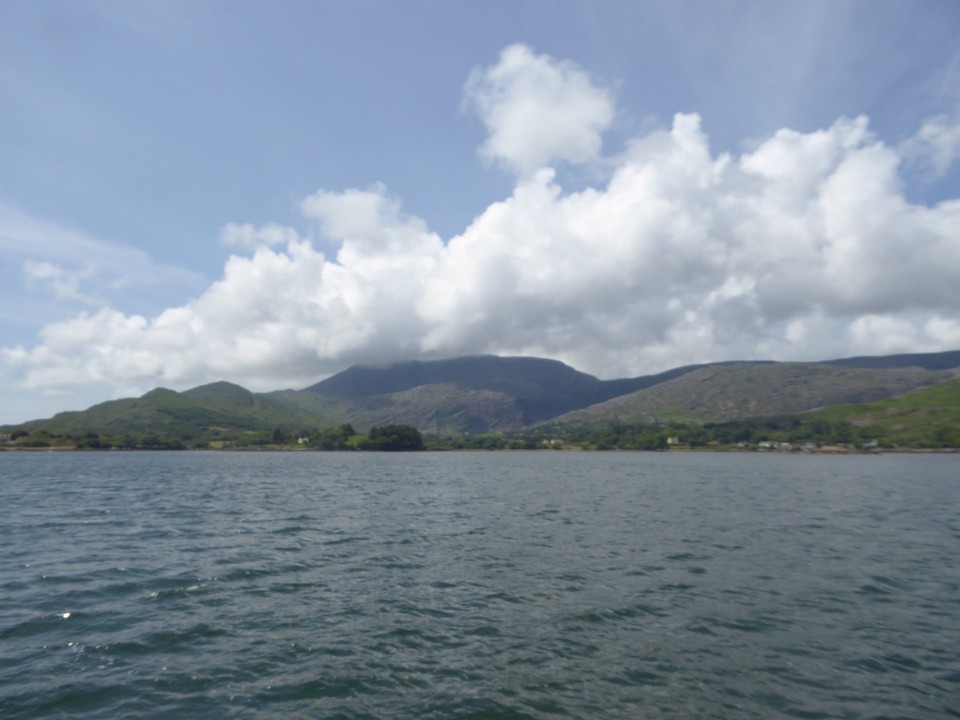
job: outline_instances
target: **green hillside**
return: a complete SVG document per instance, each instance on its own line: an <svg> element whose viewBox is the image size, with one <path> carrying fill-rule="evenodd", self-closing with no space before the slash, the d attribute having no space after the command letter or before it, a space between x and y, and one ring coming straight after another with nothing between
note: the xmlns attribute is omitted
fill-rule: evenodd
<svg viewBox="0 0 960 720"><path fill-rule="evenodd" d="M833 423L845 422L860 429L860 434L873 436L884 446L925 447L960 447L960 378L916 391L903 396L860 405L839 405L810 413L810 418Z"/></svg>
<svg viewBox="0 0 960 720"><path fill-rule="evenodd" d="M139 398L110 401L95 405L84 411L59 413L49 420L32 421L19 426L29 430L41 428L51 433L82 433L86 432L120 434L133 430L140 431L170 432L181 426L188 426L192 431L198 427L234 419L232 414L202 405L182 394L163 388L157 388Z"/></svg>
<svg viewBox="0 0 960 720"><path fill-rule="evenodd" d="M330 428L350 423L362 432L374 426L408 425L436 434L455 435L522 426L522 414L511 396L485 390L465 390L449 385L426 385L395 393L348 399L329 398L315 393L289 390L257 394L230 383L218 382L179 393L160 387L139 398L104 402L83 411L61 413L47 420L38 420L0 429L4 433L17 433L19 444L41 446L78 443L82 447L138 447L159 448L244 446L284 443Z"/></svg>
<svg viewBox="0 0 960 720"><path fill-rule="evenodd" d="M233 412L251 409L256 406L257 398L252 392L238 385L222 381L201 386L185 391L180 395L197 403L211 407L216 407Z"/></svg>
<svg viewBox="0 0 960 720"><path fill-rule="evenodd" d="M110 401L96 405L84 411L60 413L47 420L37 420L3 429L7 432L25 432L35 437L37 445L54 444L57 437L81 440L80 445L131 447L200 447L227 442L266 442L278 428L285 433L317 426L317 420L313 414L277 399L253 394L239 386L228 383L215 383L181 393L162 388L155 389L138 398Z"/></svg>

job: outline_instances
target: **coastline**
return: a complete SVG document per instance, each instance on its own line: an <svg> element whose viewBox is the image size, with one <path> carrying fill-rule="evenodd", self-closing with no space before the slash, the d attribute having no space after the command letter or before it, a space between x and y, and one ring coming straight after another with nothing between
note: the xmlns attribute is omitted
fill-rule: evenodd
<svg viewBox="0 0 960 720"><path fill-rule="evenodd" d="M676 447L664 450L648 450L633 448L609 448L601 449L577 446L535 449L525 448L427 448L415 451L351 450L321 450L302 446L272 447L188 448L171 449L167 448L81 448L70 446L26 447L7 446L0 448L0 452L24 453L75 452L82 453L185 452L298 453L371 453L394 452L404 453L415 452L439 453L481 452L543 453L562 452L607 453L647 453L672 454L676 453L759 454L775 454L789 456L816 456L907 454L960 454L960 448L886 448L858 449L830 446L813 449L798 449L787 450L760 448L718 447Z"/></svg>

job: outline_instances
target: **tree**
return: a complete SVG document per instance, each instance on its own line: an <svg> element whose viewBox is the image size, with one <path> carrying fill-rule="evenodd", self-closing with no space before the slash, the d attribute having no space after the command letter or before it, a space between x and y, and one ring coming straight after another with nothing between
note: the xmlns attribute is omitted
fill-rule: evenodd
<svg viewBox="0 0 960 720"><path fill-rule="evenodd" d="M351 424L347 423L336 428L328 428L317 432L312 435L310 439L310 445L321 450L342 450L349 449L349 439L357 433Z"/></svg>
<svg viewBox="0 0 960 720"><path fill-rule="evenodd" d="M419 431L412 426L395 424L371 428L367 438L361 445L361 449L383 451L418 451L424 449L423 438Z"/></svg>

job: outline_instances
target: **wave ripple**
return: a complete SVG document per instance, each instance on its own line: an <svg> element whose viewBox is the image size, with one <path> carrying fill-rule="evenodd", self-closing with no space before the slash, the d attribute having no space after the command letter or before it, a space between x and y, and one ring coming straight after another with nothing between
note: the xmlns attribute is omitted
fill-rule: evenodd
<svg viewBox="0 0 960 720"><path fill-rule="evenodd" d="M401 455L294 453L3 453L0 461L0 717L6 718L560 718L777 718L960 717L960 586L957 582L960 490L954 457L801 458L748 455L511 452Z"/></svg>

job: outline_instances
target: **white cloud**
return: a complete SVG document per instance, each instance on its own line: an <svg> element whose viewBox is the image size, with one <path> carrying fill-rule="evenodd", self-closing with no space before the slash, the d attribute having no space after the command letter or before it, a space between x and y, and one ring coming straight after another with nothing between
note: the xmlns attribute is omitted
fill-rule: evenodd
<svg viewBox="0 0 960 720"><path fill-rule="evenodd" d="M932 179L937 179L945 175L960 156L960 114L950 118L944 115L939 115L925 121L919 131L902 146L901 153L906 160L922 167Z"/></svg>
<svg viewBox="0 0 960 720"><path fill-rule="evenodd" d="M859 317L850 324L850 331L853 341L872 348L879 354L904 352L904 348L908 348L913 352L935 352L945 347L954 348L960 347L960 325L955 317L946 317L936 314L929 316L922 314L903 313L895 315L866 315Z"/></svg>
<svg viewBox="0 0 960 720"><path fill-rule="evenodd" d="M101 305L102 301L81 291L79 286L94 276L95 272L90 266L72 269L66 269L53 263L44 261L26 260L23 264L23 275L27 287L32 289L41 286L47 287L58 300L73 301L91 305Z"/></svg>
<svg viewBox="0 0 960 720"><path fill-rule="evenodd" d="M45 327L36 346L4 349L2 356L30 388L55 389L98 383L112 387L164 385L178 387L227 378L257 389L304 385L351 363L488 352L551 356L605 377L635 375L696 362L739 358L818 359L848 355L949 349L960 343L960 199L928 207L907 201L900 172L906 146L888 146L870 132L867 118L844 119L813 133L780 130L743 155L713 155L697 114L677 114L671 127L633 140L614 161L604 184L566 193L544 161L594 158L603 122L577 122L528 152L503 136L517 130L513 118L490 109L512 105L515 88L536 87L538 77L552 78L560 89L532 97L554 112L568 101L569 83L598 108L610 102L576 70L516 47L506 50L497 67L471 80L471 92L482 95L501 72L504 97L479 110L491 117L488 151L522 171L512 194L482 211L467 229L445 243L379 184L367 190L320 191L302 201L301 212L338 249L334 258L322 254L300 231L277 227L226 226L233 243L256 250L227 260L222 278L190 302L147 318L107 308Z"/></svg>
<svg viewBox="0 0 960 720"><path fill-rule="evenodd" d="M271 246L284 245L300 239L299 235L295 229L275 224L269 224L262 226L255 226L249 223L245 224L228 223L221 230L220 239L221 243L228 246L238 246L244 248L255 248L261 246Z"/></svg>
<svg viewBox="0 0 960 720"><path fill-rule="evenodd" d="M590 162L598 157L602 146L602 134L613 119L614 105L608 92L594 84L587 74L570 62L559 62L545 55L536 55L526 46L518 44L504 49L496 66L473 71L466 88L466 104L476 110L487 127L489 135L481 150L482 155L501 162L522 174L528 174L556 159L574 163Z"/></svg>

